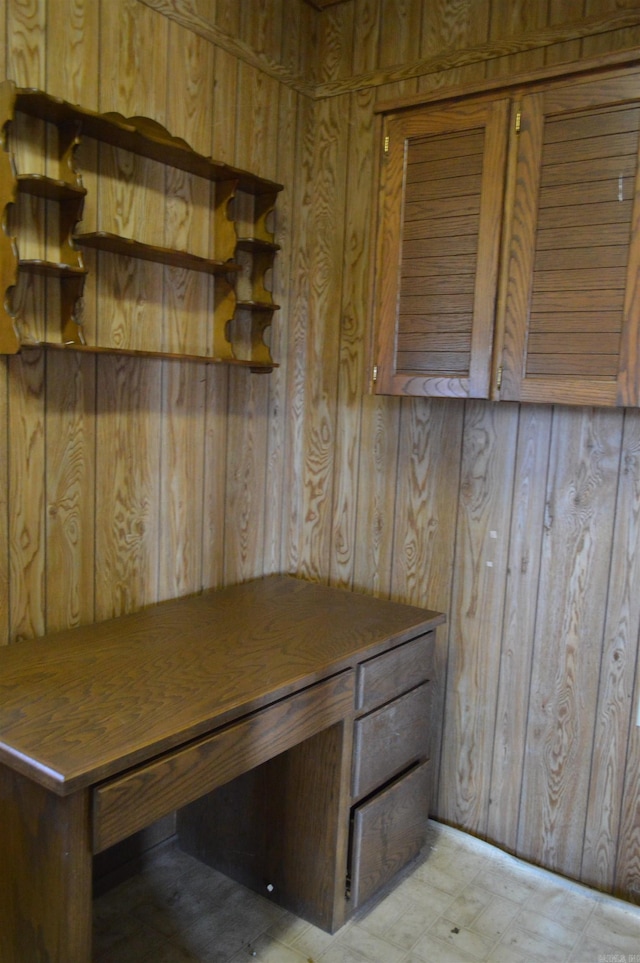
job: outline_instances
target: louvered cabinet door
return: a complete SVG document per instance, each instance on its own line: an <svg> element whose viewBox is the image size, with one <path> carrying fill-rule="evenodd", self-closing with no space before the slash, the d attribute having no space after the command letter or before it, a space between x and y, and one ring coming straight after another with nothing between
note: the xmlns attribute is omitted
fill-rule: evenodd
<svg viewBox="0 0 640 963"><path fill-rule="evenodd" d="M510 236L502 351L501 399L576 404L639 405L638 350L640 295L638 272L640 265L638 158L640 119L640 74L621 72L605 78L567 84L523 96L522 103Z"/></svg>
<svg viewBox="0 0 640 963"><path fill-rule="evenodd" d="M387 147L382 164L375 288L377 331L375 390L379 393L452 397L488 397L491 370L510 104L509 99L424 107L386 116L383 134Z"/></svg>

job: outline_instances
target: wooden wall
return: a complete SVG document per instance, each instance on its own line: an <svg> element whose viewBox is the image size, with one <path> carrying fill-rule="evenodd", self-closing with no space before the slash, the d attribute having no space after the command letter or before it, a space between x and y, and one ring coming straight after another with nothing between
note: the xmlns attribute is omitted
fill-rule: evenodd
<svg viewBox="0 0 640 963"><path fill-rule="evenodd" d="M278 570L442 609L450 618L439 638L435 717L441 727L432 813L534 861L632 899L640 898L640 729L635 727L640 592L640 413L373 397L367 394L375 151L374 107L395 97L630 47L640 39L640 9L612 0L436 0L347 0L320 13L299 0L10 0L0 12L1 74L97 109L151 115L202 151L285 183L276 221L283 250L275 277L276 300L283 305L272 339L281 367L268 377L187 362L30 352L0 362L0 547L0 641L12 642L71 624L101 619L161 599ZM151 279L133 268L118 280L127 296L110 302L90 287L87 308L99 322L180 324L186 313L206 317L204 293L163 268ZM202 227L188 221L174 228L190 237ZM130 217L144 220L147 208L135 208Z"/></svg>
<svg viewBox="0 0 640 963"><path fill-rule="evenodd" d="M270 377L199 363L30 351L0 362L0 545L0 639L4 642L31 637L63 626L105 618L166 598L280 569L285 364ZM278 235L284 249L277 274L275 297L287 318L297 129L300 96L295 89L229 53L207 36L138 0L10 0L0 8L0 73L22 86L32 86L92 109L150 116L201 152L288 184L278 208ZM85 324L121 330L124 343L140 348L163 327L169 339L179 337L182 325L208 326L210 305L207 276L86 252L89 268L100 266L96 281L92 272L85 293ZM171 242L207 254L208 220L203 198L186 205L188 179L170 172L171 202L163 219L162 166L140 161L134 173L140 188L122 195L107 176L88 198L84 221L99 221L109 201L118 211L123 233L151 240L164 230L173 234ZM292 12L284 2L241 4L220 1L198 5L212 36L246 38L243 44L287 65L287 75L296 76L312 10L302 3ZM18 304L25 317L46 318L46 291L36 289L31 304ZM272 334L273 354L286 357L285 327L279 324ZM85 177L93 187L96 178L89 165Z"/></svg>
<svg viewBox="0 0 640 963"><path fill-rule="evenodd" d="M284 488L294 499L285 514L287 557L302 575L442 609L450 620L439 636L436 716L441 722L438 777L432 813L544 866L634 899L640 898L640 731L634 723L640 695L637 668L640 615L640 413L368 396L367 387L376 141L372 115L377 105L401 96L520 72L634 46L640 38L640 8L603 1L530 3L525 0L443 1L352 0L320 15L316 102L307 139L312 150L314 234L307 248L308 315L289 317L289 337L304 356L304 392L296 395L292 436L297 447Z"/></svg>

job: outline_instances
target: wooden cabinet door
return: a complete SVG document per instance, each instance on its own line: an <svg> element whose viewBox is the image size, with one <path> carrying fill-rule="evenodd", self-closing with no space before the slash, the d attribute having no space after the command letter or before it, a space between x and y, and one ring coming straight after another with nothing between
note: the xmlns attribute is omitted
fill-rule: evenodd
<svg viewBox="0 0 640 963"><path fill-rule="evenodd" d="M375 390L380 393L450 397L488 397L490 381L503 204L510 101L506 99L425 107L387 115L383 134L386 148L382 167L376 269L377 346Z"/></svg>
<svg viewBox="0 0 640 963"><path fill-rule="evenodd" d="M597 79L574 81L523 96L511 217L502 349L501 399L541 402L633 406L639 405L638 344L640 297L638 274L640 259L638 156L640 121L640 79L637 73L621 72Z"/></svg>

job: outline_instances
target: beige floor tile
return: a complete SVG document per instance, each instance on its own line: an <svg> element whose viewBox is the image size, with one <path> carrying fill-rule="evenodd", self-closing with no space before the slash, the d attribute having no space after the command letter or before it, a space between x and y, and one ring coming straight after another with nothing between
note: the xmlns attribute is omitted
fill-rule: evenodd
<svg viewBox="0 0 640 963"><path fill-rule="evenodd" d="M258 963L307 963L308 957L264 934L258 938L247 947L245 947L230 959L235 963L250 963L254 961Z"/></svg>
<svg viewBox="0 0 640 963"><path fill-rule="evenodd" d="M458 926L443 916L429 930L429 934L478 960L486 960L494 942L467 928Z"/></svg>
<svg viewBox="0 0 640 963"><path fill-rule="evenodd" d="M95 963L226 963L255 960L259 963L443 963L604 963L626 954L626 963L636 954L640 963L640 908L607 897L515 860L485 843L449 828L430 823L424 855L401 876L399 883L359 913L336 934L328 934L249 891L172 846L161 847L145 871L94 902Z"/></svg>
<svg viewBox="0 0 640 963"><path fill-rule="evenodd" d="M580 931L565 925L562 922L532 911L527 908L522 910L516 918L516 923L535 935L540 935L551 942L556 943L568 950L573 949L580 936Z"/></svg>
<svg viewBox="0 0 640 963"><path fill-rule="evenodd" d="M353 948L337 942L331 945L320 957L318 963L374 963L371 959Z"/></svg>
<svg viewBox="0 0 640 963"><path fill-rule="evenodd" d="M437 915L426 915L422 907L415 905L407 908L395 921L384 934L385 938L395 945L404 949L409 950L415 946L419 939L433 922L437 919Z"/></svg>
<svg viewBox="0 0 640 963"><path fill-rule="evenodd" d="M368 960L374 961L379 960L385 963L402 963L404 955L404 950L368 931L358 924L351 924L338 934L338 938L335 944L359 952Z"/></svg>
<svg viewBox="0 0 640 963"><path fill-rule="evenodd" d="M405 963L478 963L478 958L465 952L461 948L439 940L428 932L418 942L406 959Z"/></svg>
<svg viewBox="0 0 640 963"><path fill-rule="evenodd" d="M525 873L519 870L515 871L509 867L503 867L499 869L492 867L483 875L483 885L491 892L498 896L506 898L517 903L528 903L537 891L536 882L528 880Z"/></svg>
<svg viewBox="0 0 640 963"><path fill-rule="evenodd" d="M450 903L443 915L447 919L461 927L466 927L472 924L489 905L494 897L492 893L477 885L466 886L463 892Z"/></svg>
<svg viewBox="0 0 640 963"><path fill-rule="evenodd" d="M270 925L267 931L268 935L286 945L292 945L298 937L306 931L311 928L311 924L301 919L286 910L275 922Z"/></svg>
<svg viewBox="0 0 640 963"><path fill-rule="evenodd" d="M616 957L616 951L612 952L611 947L603 944L587 936L585 936L580 939L568 958L569 963L606 963L604 962L613 963ZM627 963L626 955L621 958L619 956L617 963Z"/></svg>
<svg viewBox="0 0 640 963"><path fill-rule="evenodd" d="M632 954L637 956L638 963L640 963L640 909L631 910L610 906L604 910L600 906L589 921L585 930L585 935L607 947L607 954Z"/></svg>
<svg viewBox="0 0 640 963"><path fill-rule="evenodd" d="M503 945L514 949L525 956L529 963L562 963L568 959L570 950L565 947L547 940L543 936L532 933L527 929L516 924L511 924L500 941Z"/></svg>
<svg viewBox="0 0 640 963"><path fill-rule="evenodd" d="M421 878L412 877L402 882L397 891L403 899L420 907L425 914L425 918L432 922L445 912L447 908L454 898L453 895L442 890Z"/></svg>
<svg viewBox="0 0 640 963"><path fill-rule="evenodd" d="M502 936L521 910L521 905L503 897L493 895L488 905L470 925L471 929L487 939L497 942Z"/></svg>
<svg viewBox="0 0 640 963"><path fill-rule="evenodd" d="M539 888L527 902L527 908L550 918L559 920L567 926L581 932L587 924L598 903L598 896L592 892L577 887L573 889L573 884L568 883L562 886L556 885L555 881L550 881L548 885Z"/></svg>

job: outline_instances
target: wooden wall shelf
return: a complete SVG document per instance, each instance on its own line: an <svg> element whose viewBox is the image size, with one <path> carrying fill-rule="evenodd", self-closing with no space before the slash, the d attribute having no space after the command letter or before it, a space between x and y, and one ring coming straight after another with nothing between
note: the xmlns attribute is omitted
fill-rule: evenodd
<svg viewBox="0 0 640 963"><path fill-rule="evenodd" d="M88 247L107 252L163 264L216 275L236 272L240 270L240 266L233 263L205 258L183 251L146 244L131 238L124 237L108 232L101 231L74 235L74 242L81 247Z"/></svg>
<svg viewBox="0 0 640 963"><path fill-rule="evenodd" d="M35 342L31 332L23 332L11 295L22 276L26 285L33 274L52 279L74 278L76 285L47 300L59 304L60 345L99 352L110 351L121 353L121 348L107 341L88 344L79 311L87 272L82 255L83 248L213 276L215 280L211 295L213 335L205 339L210 346L206 351L182 352L158 347L159 341L127 350L126 354L192 358L244 365L256 370L270 370L275 364L263 337L277 308L265 283L265 274L271 272L278 247L268 223L282 185L200 154L152 119L141 117L126 118L116 113L97 113L35 89L18 87L10 80L0 84L0 290L0 353L14 353ZM141 238L123 236L118 230L78 230L87 196L95 206L103 201L87 192L76 164L75 153L85 138L173 168L215 184L211 217L214 257L206 257L191 251L148 243ZM8 227L8 208L18 204L21 195L58 205L53 215L40 218L42 224L58 224L58 237L51 237L51 228L42 228L49 236L42 238L43 257L31 257L35 241L18 228L13 237ZM52 157L34 157L33 143L21 150L15 115L28 127L30 118L45 125L40 144L58 140ZM255 236L238 238L236 224L229 212L232 203L240 213L244 232ZM26 154L29 165L46 167L46 173L31 169L19 170ZM48 333L37 343L49 346L56 341ZM241 322L233 324L236 307L243 309ZM234 330L242 329L239 345L234 344ZM247 324L247 311L260 315ZM95 175L98 190L102 179L98 169ZM254 300L245 296L248 289L254 292ZM108 219L109 213L101 211L101 218Z"/></svg>

